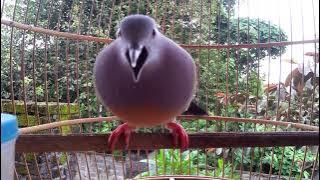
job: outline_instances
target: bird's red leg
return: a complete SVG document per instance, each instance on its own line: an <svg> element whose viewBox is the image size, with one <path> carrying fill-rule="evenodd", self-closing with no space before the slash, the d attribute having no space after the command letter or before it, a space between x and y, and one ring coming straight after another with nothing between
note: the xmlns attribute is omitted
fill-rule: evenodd
<svg viewBox="0 0 320 180"><path fill-rule="evenodd" d="M166 127L171 130L172 133L174 137L174 141L173 142L176 147L178 145L178 141L180 141L180 147L181 149L185 149L187 148L189 144L189 140L188 135L184 128L179 124L175 122L170 122L166 124Z"/></svg>
<svg viewBox="0 0 320 180"><path fill-rule="evenodd" d="M128 126L127 122L119 126L113 131L109 137L108 142L108 146L111 151L113 151L115 147L116 144L121 136L122 135L124 135L125 139L126 149L128 149L130 138L131 132L133 128Z"/></svg>

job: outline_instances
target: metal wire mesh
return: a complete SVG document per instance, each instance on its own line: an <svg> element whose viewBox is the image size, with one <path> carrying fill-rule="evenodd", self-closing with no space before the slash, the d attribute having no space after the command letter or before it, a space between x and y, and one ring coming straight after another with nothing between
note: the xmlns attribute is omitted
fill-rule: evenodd
<svg viewBox="0 0 320 180"><path fill-rule="evenodd" d="M20 127L35 126L40 129L22 129L26 133L32 131L35 135L22 135L17 144L15 179L124 179L145 177L162 179L214 179L312 179L318 179L319 163L319 150L317 144L299 141L299 135L293 145L284 140L277 144L265 146L252 143L234 142L234 136L223 139L230 146L195 146L184 152L175 149L168 143L164 146L168 138L142 148L143 143L135 142L135 150L119 150L112 155L97 146L93 151L72 150L66 152L61 145L67 136L72 138L66 148L72 148L78 143L85 147L84 143L72 139L79 135L90 135L97 138L93 142L102 142L101 137L106 141L106 136L98 136L112 131L119 123L111 118L112 114L103 107L95 95L92 78L92 70L96 55L103 46L109 44L115 37L116 28L120 20L127 15L138 13L147 14L155 18L161 32L178 43L192 55L196 63L199 80L197 93L195 99L211 115L207 117L195 116L181 116L179 120L189 133L224 132L232 133L285 132L300 133L304 138L309 137L315 139L314 131L319 131L319 27L319 1L313 0L283 0L272 4L277 4L268 15L252 18L249 14L264 9L257 1L249 0L184 1L174 0L167 1L77 0L70 1L38 0L22 0L8 1L2 0L1 8L1 112L9 112L18 115ZM166 132L163 128L158 127L151 129L138 129L142 133L162 133ZM52 145L45 145L45 139L36 140L36 134L46 138L53 137L61 141L49 141ZM280 65L276 68L279 73L275 82L272 66L276 61ZM280 16L282 7L288 8L287 18ZM305 38L305 32L310 29L314 36ZM285 51L290 52L288 61L283 57ZM300 37L295 36L297 27L301 33ZM59 123L54 126L41 126L49 123ZM289 32L284 32L283 26L289 26ZM301 57L301 63L296 63L295 57ZM205 135L201 143L214 144L206 141ZM307 52L306 47L313 47L312 52ZM288 74L281 74L289 67ZM305 26L306 22L311 22L312 26ZM67 121L75 124L62 124ZM262 79L266 82L263 88ZM267 137L268 134L256 137ZM270 20L273 16L277 21ZM42 151L47 148L51 151Z"/></svg>

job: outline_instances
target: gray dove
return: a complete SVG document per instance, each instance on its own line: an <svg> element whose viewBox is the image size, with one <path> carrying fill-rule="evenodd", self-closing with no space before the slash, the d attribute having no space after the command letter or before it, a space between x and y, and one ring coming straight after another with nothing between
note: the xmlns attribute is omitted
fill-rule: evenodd
<svg viewBox="0 0 320 180"><path fill-rule="evenodd" d="M130 134L134 129L144 127L151 127L159 125L163 125L172 132L174 138L172 142L176 145L180 144L181 149L187 148L189 143L188 135L182 126L176 122L176 117L185 111L189 106L195 93L196 85L196 69L195 64L190 54L170 39L166 37L158 31L155 21L151 17L144 15L131 15L126 17L121 21L117 33L117 37L112 43L101 50L96 59L94 67L94 80L96 93L101 102L115 115L119 117L124 123L116 128L109 137L108 142L109 149L113 150L120 136L124 135L127 148L129 144Z"/></svg>

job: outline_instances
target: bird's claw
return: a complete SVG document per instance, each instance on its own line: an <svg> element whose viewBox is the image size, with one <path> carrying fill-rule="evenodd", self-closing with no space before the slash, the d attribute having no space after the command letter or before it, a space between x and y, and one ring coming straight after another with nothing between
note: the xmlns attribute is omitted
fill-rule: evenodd
<svg viewBox="0 0 320 180"><path fill-rule="evenodd" d="M112 153L114 149L116 144L121 136L122 135L124 135L125 139L125 143L126 147L124 148L128 149L130 138L131 132L131 128L127 125L129 124L125 123L116 128L110 135L108 139L108 147Z"/></svg>
<svg viewBox="0 0 320 180"><path fill-rule="evenodd" d="M183 127L179 124L175 122L170 122L166 124L167 128L171 130L173 135L173 143L176 148L178 144L178 140L180 142L180 146L181 150L184 150L188 148L189 144L189 138L187 133Z"/></svg>

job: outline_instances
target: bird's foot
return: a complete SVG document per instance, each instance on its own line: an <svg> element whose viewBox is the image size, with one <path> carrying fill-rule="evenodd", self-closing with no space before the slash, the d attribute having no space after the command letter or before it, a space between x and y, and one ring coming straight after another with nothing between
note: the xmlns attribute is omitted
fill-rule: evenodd
<svg viewBox="0 0 320 180"><path fill-rule="evenodd" d="M166 124L166 127L171 130L172 133L174 138L173 141L175 147L177 147L178 143L179 140L180 142L180 146L181 150L187 149L187 148L189 144L189 140L188 135L184 128L179 124L175 122L170 122Z"/></svg>
<svg viewBox="0 0 320 180"><path fill-rule="evenodd" d="M114 149L116 144L121 136L122 135L124 135L125 139L126 149L128 149L130 137L132 129L133 128L129 127L127 123L124 123L119 126L113 131L109 137L108 142L108 147L112 153Z"/></svg>

